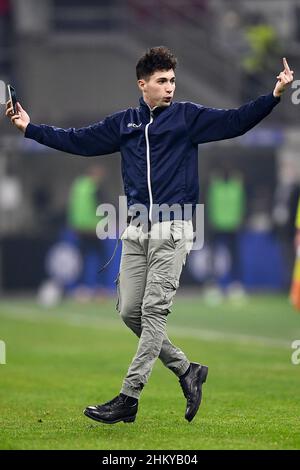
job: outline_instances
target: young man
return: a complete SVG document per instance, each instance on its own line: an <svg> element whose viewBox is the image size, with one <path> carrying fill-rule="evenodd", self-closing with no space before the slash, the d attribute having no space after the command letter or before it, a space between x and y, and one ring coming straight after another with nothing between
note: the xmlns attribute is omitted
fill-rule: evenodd
<svg viewBox="0 0 300 470"><path fill-rule="evenodd" d="M198 201L198 144L235 137L243 134L257 124L271 112L285 89L293 80L293 74L284 58L284 69L280 74L273 93L263 96L237 109L227 110L213 109L189 102L174 102L176 58L166 47L156 47L149 50L138 62L136 67L138 86L142 94L138 107L116 113L97 123L82 129L61 129L44 125L31 125L29 116L18 103L16 116L8 102L7 114L15 126L25 133L25 137L59 150L74 154L89 156L109 154L120 151L122 158L122 172L130 222L123 237L123 246L118 285L118 299L117 308L126 325L139 337L138 349L125 378L119 395L107 403L86 407L85 415L103 423L134 422L137 413L139 396L150 375L154 363L158 357L178 378L187 401L185 417L190 422L197 412L202 398L202 386L206 379L208 368L197 363L190 363L185 354L171 343L166 334L166 322L179 282L181 271L192 245L193 231L191 217L172 213L167 209L176 204L183 208L187 203L195 207ZM136 207L142 206L147 208L148 217L145 223L135 224ZM163 226L169 228L168 237L158 237L153 235ZM157 216L155 205L164 205L164 210Z"/></svg>

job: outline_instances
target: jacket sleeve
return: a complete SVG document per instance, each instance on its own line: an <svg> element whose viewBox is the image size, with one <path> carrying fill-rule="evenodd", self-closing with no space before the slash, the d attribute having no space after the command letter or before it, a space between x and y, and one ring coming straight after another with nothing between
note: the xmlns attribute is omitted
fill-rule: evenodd
<svg viewBox="0 0 300 470"><path fill-rule="evenodd" d="M252 128L268 115L279 102L281 98L276 98L271 94L261 96L255 100L248 103L236 109L221 109L209 108L193 103L187 103L186 114L186 119L187 131L193 143L198 144L232 138L242 135Z"/></svg>
<svg viewBox="0 0 300 470"><path fill-rule="evenodd" d="M35 125L30 123L27 127L25 133L25 137L32 139L43 145L68 153L85 156L93 156L109 154L119 151L120 147L120 120L123 113L121 112L110 116L99 122L86 127L76 129L74 128L65 129L44 125Z"/></svg>

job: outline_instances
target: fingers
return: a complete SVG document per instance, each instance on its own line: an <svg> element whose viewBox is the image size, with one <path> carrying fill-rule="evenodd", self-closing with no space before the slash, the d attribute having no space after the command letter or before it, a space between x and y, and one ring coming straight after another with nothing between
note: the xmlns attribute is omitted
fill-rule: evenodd
<svg viewBox="0 0 300 470"><path fill-rule="evenodd" d="M284 70L276 77L282 84L287 85L293 82L293 71L291 71L288 73Z"/></svg>
<svg viewBox="0 0 300 470"><path fill-rule="evenodd" d="M11 107L8 107L6 111L6 116L11 118L11 121L14 125L14 121L17 119L20 119L21 117L20 113L16 113L16 115L13 110L13 109L12 105ZM8 101L7 106L9 106L10 102L9 103Z"/></svg>
<svg viewBox="0 0 300 470"><path fill-rule="evenodd" d="M12 105L11 100L10 100L6 102L6 116L13 116L14 114L13 106ZM16 110L21 113L23 110L23 109L20 103L18 101L16 104Z"/></svg>
<svg viewBox="0 0 300 470"><path fill-rule="evenodd" d="M13 108L10 101L9 100L6 104L7 107L6 112L6 116L9 117L15 115ZM17 111L20 112L22 111L22 108L19 102L18 104L17 102L16 107Z"/></svg>
<svg viewBox="0 0 300 470"><path fill-rule="evenodd" d="M6 116L11 115L11 112L13 108L12 109L12 105L11 100L10 100L6 102Z"/></svg>
<svg viewBox="0 0 300 470"><path fill-rule="evenodd" d="M293 81L293 77L294 71L290 70L288 63L285 57L284 59L283 57L284 72L290 80L291 81Z"/></svg>
<svg viewBox="0 0 300 470"><path fill-rule="evenodd" d="M281 72L277 77L277 79L283 82L284 83L288 80L286 74L285 76L285 72Z"/></svg>
<svg viewBox="0 0 300 470"><path fill-rule="evenodd" d="M18 101L16 104L16 110L17 112L22 113L24 111L22 107Z"/></svg>
<svg viewBox="0 0 300 470"><path fill-rule="evenodd" d="M7 107L6 113L7 118L8 116L12 116L14 114L13 109L13 107L9 107L8 109Z"/></svg>
<svg viewBox="0 0 300 470"><path fill-rule="evenodd" d="M8 117L12 116L16 114L14 111L13 107L9 107L6 111L6 113L5 113L7 117ZM19 109L17 109L17 111L22 111Z"/></svg>
<svg viewBox="0 0 300 470"><path fill-rule="evenodd" d="M12 125L13 123L14 125L16 120L21 118L22 117L18 114L16 114L12 117L11 118Z"/></svg>
<svg viewBox="0 0 300 470"><path fill-rule="evenodd" d="M283 62L284 68L287 73L291 73L291 70L290 69L287 61L286 58L283 58Z"/></svg>

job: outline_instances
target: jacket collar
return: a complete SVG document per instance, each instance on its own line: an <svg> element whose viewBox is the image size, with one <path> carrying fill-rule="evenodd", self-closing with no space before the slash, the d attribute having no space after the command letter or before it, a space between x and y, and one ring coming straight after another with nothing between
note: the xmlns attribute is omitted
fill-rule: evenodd
<svg viewBox="0 0 300 470"><path fill-rule="evenodd" d="M140 105L140 110L147 114L149 117L151 111L149 105L144 101L143 97L140 97L139 101ZM168 109L172 106L172 101L169 107L154 107L152 111L154 116L157 116Z"/></svg>

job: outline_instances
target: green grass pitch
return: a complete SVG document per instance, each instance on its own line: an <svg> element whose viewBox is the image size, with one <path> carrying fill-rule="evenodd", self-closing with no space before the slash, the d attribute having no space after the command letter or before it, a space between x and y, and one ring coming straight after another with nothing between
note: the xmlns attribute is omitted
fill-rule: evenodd
<svg viewBox="0 0 300 470"><path fill-rule="evenodd" d="M136 350L137 339L123 324L114 308L114 300L100 303L81 304L68 299L55 308L47 309L41 307L31 300L3 300L0 305L0 339L6 343L6 365L0 365L0 449L153 449L157 450L246 449L300 449L299 411L300 367L291 363L292 341L300 338L300 316L292 310L285 296L252 296L242 303L235 303L225 300L218 306L207 306L201 297L177 297L168 320L168 332L171 340L185 351L190 360L209 365L208 379L203 389L203 402L195 419L190 424L184 419L185 403L177 378L157 361L149 381L142 394L138 415L134 424L119 423L114 425L99 424L86 418L82 412L86 405L100 403L114 397L119 391L122 379Z"/></svg>

